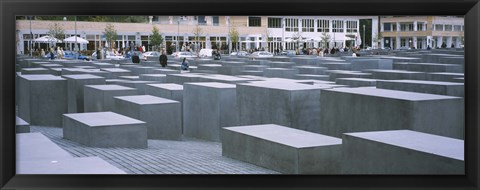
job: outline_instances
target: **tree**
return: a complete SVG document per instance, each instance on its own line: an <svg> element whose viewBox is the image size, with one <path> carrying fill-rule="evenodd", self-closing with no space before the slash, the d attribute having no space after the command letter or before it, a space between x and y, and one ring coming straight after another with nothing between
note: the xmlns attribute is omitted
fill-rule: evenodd
<svg viewBox="0 0 480 190"><path fill-rule="evenodd" d="M268 29L267 27L265 30L265 40L264 40L266 44L264 45L270 50L269 44L270 44L269 42L271 41L270 37L271 35L269 30Z"/></svg>
<svg viewBox="0 0 480 190"><path fill-rule="evenodd" d="M105 37L107 42L109 44L109 48L110 50L113 46L115 39L116 41L117 36L117 32L113 24L109 23L106 26L105 31L103 33Z"/></svg>
<svg viewBox="0 0 480 190"><path fill-rule="evenodd" d="M156 50L158 50L159 46L160 48L164 40L163 36L159 33L159 30L155 25L152 30L152 35L150 37L150 44L155 47L153 48Z"/></svg>
<svg viewBox="0 0 480 190"><path fill-rule="evenodd" d="M373 41L376 43L377 47L378 47L382 46L379 44L381 44L382 36L380 32L379 32L373 37Z"/></svg>
<svg viewBox="0 0 480 190"><path fill-rule="evenodd" d="M232 44L237 50L237 52L239 48L236 46L238 46L239 38L239 34L235 27L231 27L231 28L229 32L229 36Z"/></svg>
<svg viewBox="0 0 480 190"><path fill-rule="evenodd" d="M198 25L193 29L193 33L195 37L195 42L198 46L199 43L198 42L200 37L203 33L203 32L202 28ZM195 49L198 55L199 49L197 46Z"/></svg>
<svg viewBox="0 0 480 190"><path fill-rule="evenodd" d="M49 28L48 35L52 37L56 38L60 40L64 39L65 37L63 26L58 23L54 23L53 25L49 25ZM56 43L55 41L54 43Z"/></svg>
<svg viewBox="0 0 480 190"><path fill-rule="evenodd" d="M330 41L331 37L328 33L324 32L322 32L321 41L325 48L328 48L328 44Z"/></svg>

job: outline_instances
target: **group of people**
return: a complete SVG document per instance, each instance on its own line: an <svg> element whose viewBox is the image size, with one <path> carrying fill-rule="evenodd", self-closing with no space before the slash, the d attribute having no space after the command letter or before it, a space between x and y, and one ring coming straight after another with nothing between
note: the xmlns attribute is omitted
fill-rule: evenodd
<svg viewBox="0 0 480 190"><path fill-rule="evenodd" d="M62 47L58 47L54 48L51 48L49 49L47 58L51 59L52 60L56 58L60 59L62 59L64 57L65 53ZM44 49L41 49L40 51L40 55L43 59L47 54ZM55 56L56 54L56 57Z"/></svg>
<svg viewBox="0 0 480 190"><path fill-rule="evenodd" d="M159 62L160 64L163 68L167 66L168 58L165 51L162 51L160 56L159 58ZM183 70L188 70L189 66L189 62L185 59L187 58L183 58L181 66L182 71Z"/></svg>

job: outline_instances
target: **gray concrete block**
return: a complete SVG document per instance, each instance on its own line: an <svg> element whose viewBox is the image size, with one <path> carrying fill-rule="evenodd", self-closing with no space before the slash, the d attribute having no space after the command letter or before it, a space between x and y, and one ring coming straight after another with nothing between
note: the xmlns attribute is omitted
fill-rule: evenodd
<svg viewBox="0 0 480 190"><path fill-rule="evenodd" d="M426 77L426 73L422 72L409 71L397 70L380 70L374 69L372 70L364 70L364 72L372 74L371 78L374 79L393 80L400 80L404 79L413 80L424 80Z"/></svg>
<svg viewBox="0 0 480 190"><path fill-rule="evenodd" d="M107 85L112 84L119 84L121 82L127 81L129 80L117 79L106 79L106 81L105 81Z"/></svg>
<svg viewBox="0 0 480 190"><path fill-rule="evenodd" d="M118 85L85 85L84 92L84 112L95 112L110 111L114 111L114 105L113 96L121 96L138 95L138 91L134 88L131 88Z"/></svg>
<svg viewBox="0 0 480 190"><path fill-rule="evenodd" d="M320 133L341 138L342 133L385 130L392 130L407 129L460 139L464 139L464 99L457 97L410 92L380 89L368 87L361 87L359 88L346 88L324 89L320 98L320 109L325 111L320 112Z"/></svg>
<svg viewBox="0 0 480 190"><path fill-rule="evenodd" d="M144 95L145 93L145 86L148 84L152 84L163 83L159 81L143 81L139 80L137 81L118 81L117 84L119 85L128 87L137 89L138 93L138 95Z"/></svg>
<svg viewBox="0 0 480 190"><path fill-rule="evenodd" d="M291 68L297 69L299 70L299 74L305 74L320 75L324 75L327 69L326 67L308 66L294 66Z"/></svg>
<svg viewBox="0 0 480 190"><path fill-rule="evenodd" d="M285 62L271 61L273 62L269 62L268 65L273 68L291 68L297 64L294 62Z"/></svg>
<svg viewBox="0 0 480 190"><path fill-rule="evenodd" d="M23 133L19 134L16 134L16 155L17 167L19 161L40 160L52 160L70 158L74 158L69 153L61 148L41 133Z"/></svg>
<svg viewBox="0 0 480 190"><path fill-rule="evenodd" d="M367 69L384 69L389 70L393 69L393 60L389 59L355 59L351 60L351 70L360 71Z"/></svg>
<svg viewBox="0 0 480 190"><path fill-rule="evenodd" d="M21 70L21 74L24 75L32 75L47 74L51 74L51 71L49 69L43 68L24 68Z"/></svg>
<svg viewBox="0 0 480 190"><path fill-rule="evenodd" d="M17 116L16 119L16 125L15 129L16 133L30 133L30 124L24 121L24 120Z"/></svg>
<svg viewBox="0 0 480 190"><path fill-rule="evenodd" d="M141 66L139 67L132 67L131 70L133 75L148 74L153 74L153 70L156 69L160 69L157 67L151 67Z"/></svg>
<svg viewBox="0 0 480 190"><path fill-rule="evenodd" d="M145 81L157 81L163 83L167 82L166 81L166 75L164 74L141 74L139 77L140 80Z"/></svg>
<svg viewBox="0 0 480 190"><path fill-rule="evenodd" d="M292 56L291 61L294 62L299 65L316 65L320 63L320 60L316 57L293 57ZM307 72L306 74L308 74Z"/></svg>
<svg viewBox="0 0 480 190"><path fill-rule="evenodd" d="M61 75L63 68L49 68L50 72L50 74L57 76L61 76Z"/></svg>
<svg viewBox="0 0 480 190"><path fill-rule="evenodd" d="M116 68L115 64L108 63L98 62L96 63L92 63L92 67L93 66L96 68Z"/></svg>
<svg viewBox="0 0 480 190"><path fill-rule="evenodd" d="M393 131L383 131L352 133L347 133L343 135L343 154L344 160L342 169L344 174L382 174L409 175L413 174L418 175L435 175L458 174L465 174L464 151L464 141L457 139L428 134L409 130L395 130Z"/></svg>
<svg viewBox="0 0 480 190"><path fill-rule="evenodd" d="M243 71L262 71L266 68L268 68L268 66L262 65L247 65L243 66Z"/></svg>
<svg viewBox="0 0 480 190"><path fill-rule="evenodd" d="M245 75L260 76L264 76L264 72L262 71L245 71L245 70L241 72L241 75Z"/></svg>
<svg viewBox="0 0 480 190"><path fill-rule="evenodd" d="M236 126L238 122L236 96L236 85L212 82L214 83L184 83L183 106L183 116L184 134L187 136L213 141L220 141L220 131L221 127Z"/></svg>
<svg viewBox="0 0 480 190"><path fill-rule="evenodd" d="M109 72L112 79L116 79L120 76L130 76L132 75L131 71L125 69L119 68L103 68L99 70Z"/></svg>
<svg viewBox="0 0 480 190"><path fill-rule="evenodd" d="M15 95L18 99L18 116L20 117L32 125L51 126L58 127L62 127L62 114L67 113L67 80L57 76L49 75L20 75L18 86L19 84L18 94Z"/></svg>
<svg viewBox="0 0 480 190"><path fill-rule="evenodd" d="M329 80L332 81L336 81L336 79L341 78L371 78L372 76L372 74L370 73L364 73L356 71L338 71L334 72L330 72L329 75Z"/></svg>
<svg viewBox="0 0 480 190"><path fill-rule="evenodd" d="M297 74L295 77L295 79L304 79L321 80L329 80L329 75L324 75L308 74Z"/></svg>
<svg viewBox="0 0 480 190"><path fill-rule="evenodd" d="M49 63L45 64L41 64L40 67L43 68L49 69L52 68L63 68L63 66L59 64L56 64Z"/></svg>
<svg viewBox="0 0 480 190"><path fill-rule="evenodd" d="M202 82L218 82L223 83L234 84L243 83L251 81L256 81L258 80L238 77L226 75L216 74L210 74L212 75L207 75L201 76L202 80Z"/></svg>
<svg viewBox="0 0 480 190"><path fill-rule="evenodd" d="M42 160L20 161L17 165L17 174L81 174L125 174L127 173L110 164L102 159L98 157L83 157L81 158L73 158L50 160Z"/></svg>
<svg viewBox="0 0 480 190"><path fill-rule="evenodd" d="M462 83L443 82L431 81L409 80L390 80L386 81L380 80L376 84L376 88L395 90L415 92L424 93L444 95L451 96L464 97L464 84Z"/></svg>
<svg viewBox="0 0 480 190"><path fill-rule="evenodd" d="M181 72L177 70L165 69L153 69L152 74L166 74L164 75L169 74L180 74Z"/></svg>
<svg viewBox="0 0 480 190"><path fill-rule="evenodd" d="M464 77L464 73L456 73L440 72L436 72L434 73L426 73L426 80L439 81L451 82L455 82L457 79L454 78L459 78Z"/></svg>
<svg viewBox="0 0 480 190"><path fill-rule="evenodd" d="M372 86L376 86L376 84L377 80L375 79L356 78L355 78L338 78L335 80L337 84L346 85L352 87L363 87Z"/></svg>
<svg viewBox="0 0 480 190"><path fill-rule="evenodd" d="M84 112L84 86L87 85L104 85L105 83L105 78L93 75L87 74L81 74L77 75L65 75L61 76L66 79L67 79L67 96L68 102L67 109L67 113L80 113Z"/></svg>
<svg viewBox="0 0 480 190"><path fill-rule="evenodd" d="M166 81L166 83L174 83L182 85L185 83L190 82L202 82L201 77L202 76L197 74L193 74L187 73L189 74L184 73L182 74L167 74Z"/></svg>
<svg viewBox="0 0 480 190"><path fill-rule="evenodd" d="M457 56L455 57L440 57L438 60L439 63L449 64L464 65L465 63L465 58L462 56Z"/></svg>
<svg viewBox="0 0 480 190"><path fill-rule="evenodd" d="M321 67L325 67L329 70L350 70L351 68L351 63L341 62L323 62L317 65L317 66Z"/></svg>
<svg viewBox="0 0 480 190"><path fill-rule="evenodd" d="M141 95L137 96L124 96L114 97L115 105L115 112L130 117L146 122L148 138L153 139L180 140L182 135L181 116L181 103L177 101L167 99L149 95Z"/></svg>
<svg viewBox="0 0 480 190"><path fill-rule="evenodd" d="M271 77L269 78L275 77L284 78L295 79L296 75L298 74L298 70L297 69L279 68L267 68L263 70L264 77Z"/></svg>
<svg viewBox="0 0 480 190"><path fill-rule="evenodd" d="M134 76L118 76L117 79L120 79L130 81L136 81L140 80L140 76L136 76L136 75Z"/></svg>
<svg viewBox="0 0 480 190"><path fill-rule="evenodd" d="M313 132L319 132L319 127L320 103L320 90L322 87L285 81L278 81L254 82L246 84L237 84L237 102L239 114L239 125L275 124Z"/></svg>
<svg viewBox="0 0 480 190"><path fill-rule="evenodd" d="M406 63L408 64L404 66L408 71L428 72L442 72L459 73L463 73L463 67L460 65L452 64L448 64L428 63Z"/></svg>
<svg viewBox="0 0 480 190"><path fill-rule="evenodd" d="M113 147L136 148L147 148L147 128L145 122L112 112L95 112L91 113L63 114L63 137L87 146L94 147L101 147L106 148Z"/></svg>
<svg viewBox="0 0 480 190"><path fill-rule="evenodd" d="M222 131L222 155L228 157L261 166L270 169L278 171L284 174L339 174L341 170L341 147L342 141L341 139L272 124L259 125L232 127L225 127Z"/></svg>

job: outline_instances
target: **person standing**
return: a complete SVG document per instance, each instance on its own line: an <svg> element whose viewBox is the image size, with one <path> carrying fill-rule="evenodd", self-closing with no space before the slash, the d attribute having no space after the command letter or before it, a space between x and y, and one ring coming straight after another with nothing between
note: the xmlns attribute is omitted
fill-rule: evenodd
<svg viewBox="0 0 480 190"><path fill-rule="evenodd" d="M45 54L46 54L44 50L45 49L41 49L41 57L44 58L45 58Z"/></svg>
<svg viewBox="0 0 480 190"><path fill-rule="evenodd" d="M162 67L165 67L167 64L168 59L165 53L165 51L162 51L162 53L159 58L159 61Z"/></svg>

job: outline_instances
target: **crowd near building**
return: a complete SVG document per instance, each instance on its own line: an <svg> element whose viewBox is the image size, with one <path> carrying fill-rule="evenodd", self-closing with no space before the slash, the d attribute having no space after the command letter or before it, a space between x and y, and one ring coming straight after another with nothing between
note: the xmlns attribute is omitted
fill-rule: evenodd
<svg viewBox="0 0 480 190"><path fill-rule="evenodd" d="M117 32L117 37L113 45L118 50L135 47L145 47L147 51L152 49L150 42L153 26L157 27L164 38L163 47L170 53L180 50L187 45L193 49L219 49L223 53L239 50L264 50L272 52L279 50L294 50L306 48L347 48L356 47L364 41L362 48L389 48L393 49L408 48L426 49L431 48L462 48L463 40L464 22L462 17L426 16L400 17L358 16L148 16L146 23L94 22L78 21L70 20L56 21L27 19L17 20L17 54L26 54L30 49L30 45L34 51L47 48L48 44L33 43L29 45L30 40L48 35L49 28L56 23L64 29L65 38L76 35L89 41L89 44L80 44L79 50L91 51L108 46L103 33L107 24L112 24ZM365 34L365 26L360 24L361 19L367 19L371 20L367 34L360 35L362 29ZM72 44L60 43L55 45L68 49L73 49ZM235 40L232 31L238 34ZM367 42L364 38L371 39Z"/></svg>
<svg viewBox="0 0 480 190"><path fill-rule="evenodd" d="M114 44L115 48L120 49L131 47L145 46L147 50L152 49L149 43L153 26L157 27L164 38L163 45L169 53L173 52L186 44L190 45L194 48L220 49L224 52L239 50L264 50L272 52L286 49L293 50L301 48L311 48L354 47L359 39L361 27L359 23L360 19L372 19L372 34L366 35L378 35L378 17L373 16L252 16L149 16L147 23L120 23L90 22L69 20L55 21L28 19L17 21L17 54L28 53L30 40L48 35L49 28L56 23L63 27L66 38L76 35L89 41L90 43L80 45L80 50L93 50L107 46L105 37L103 33L107 24L113 24L117 32L117 38ZM35 50L48 45L44 44L33 43L31 47ZM232 39L231 31L235 31L239 34L237 40ZM66 44L58 44L68 49L73 48ZM366 43L373 44L373 42Z"/></svg>

